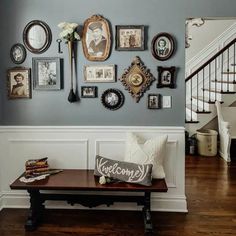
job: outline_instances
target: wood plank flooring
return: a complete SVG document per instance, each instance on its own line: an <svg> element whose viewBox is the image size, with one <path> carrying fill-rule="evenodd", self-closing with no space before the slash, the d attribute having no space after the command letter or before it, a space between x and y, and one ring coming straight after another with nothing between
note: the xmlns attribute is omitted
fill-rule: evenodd
<svg viewBox="0 0 236 236"><path fill-rule="evenodd" d="M186 158L186 191L189 213L172 213L156 212L152 213L153 221L155 228L155 233L152 235L167 236L236 236L236 163L229 165L220 158L212 157L189 157ZM24 227L25 220L27 216L27 210L23 209L5 209L0 212L0 236L72 236L76 235L117 236L137 236L144 235L143 230L143 222L141 212L122 211L99 211L77 210L47 210L43 223L35 232L25 232Z"/></svg>

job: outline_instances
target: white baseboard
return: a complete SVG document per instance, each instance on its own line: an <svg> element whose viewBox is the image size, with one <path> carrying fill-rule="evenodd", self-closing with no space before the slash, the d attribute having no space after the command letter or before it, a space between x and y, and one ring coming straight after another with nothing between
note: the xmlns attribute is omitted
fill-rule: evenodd
<svg viewBox="0 0 236 236"><path fill-rule="evenodd" d="M172 195L168 197L162 197L156 196L152 197L151 206L152 211L175 212L188 212L187 209L186 196L174 196ZM84 207L78 204L71 206L63 201L47 201L45 205L47 209L82 209L105 210L132 210L134 211L141 210L141 206L139 206L135 203L116 203L109 207L102 205L97 207L91 208ZM28 194L24 193L18 194L9 192L2 195L2 208L29 208L29 198Z"/></svg>

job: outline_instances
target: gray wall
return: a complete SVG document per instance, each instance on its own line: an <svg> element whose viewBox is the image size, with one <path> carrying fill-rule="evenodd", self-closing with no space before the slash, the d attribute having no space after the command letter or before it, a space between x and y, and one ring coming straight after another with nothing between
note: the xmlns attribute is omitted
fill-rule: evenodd
<svg viewBox="0 0 236 236"><path fill-rule="evenodd" d="M185 18L189 17L210 16L235 16L236 2L232 0L223 1L219 0L181 0L177 1L169 0L90 0L69 0L65 1L59 0L6 0L1 2L1 8L4 12L0 15L2 24L1 45L0 84L3 103L1 125L8 125L149 125L184 126L185 107L184 59L185 51L184 46ZM113 34L115 34L115 25L124 24L142 24L148 26L147 50L138 52L121 52L115 51L113 42L112 53L108 60L99 64L118 64L117 74L119 78L135 56L139 55L157 78L157 66L175 66L179 68L177 76L177 88L173 90L168 88L162 89L156 89L156 81L139 103L135 103L128 92L124 89L120 82L109 84L98 84L99 97L104 89L113 87L121 89L125 96L125 105L117 111L106 110L102 105L99 98L95 99L83 99L79 102L74 104L68 103L67 99L69 88L69 72L67 48L63 46L64 54L58 55L55 41L59 32L57 24L62 21L76 22L80 24L93 14L101 14L111 22ZM26 24L33 19L39 19L48 23L53 33L53 42L49 50L39 57L47 57L61 56L64 60L64 89L60 91L40 91L32 90L32 100L8 100L6 92L6 69L13 66L9 57L9 51L12 45L17 42L22 42L22 32ZM150 51L151 40L156 34L164 31L169 32L176 38L177 48L175 55L169 60L165 62L160 62L153 58ZM159 93L163 95L171 95L173 99L172 109L150 110L146 108L147 93ZM81 43L79 43L78 78L79 86L84 85L82 70L84 64L93 64L86 60L82 51ZM28 52L27 60L22 66L31 67L33 57L38 57Z"/></svg>

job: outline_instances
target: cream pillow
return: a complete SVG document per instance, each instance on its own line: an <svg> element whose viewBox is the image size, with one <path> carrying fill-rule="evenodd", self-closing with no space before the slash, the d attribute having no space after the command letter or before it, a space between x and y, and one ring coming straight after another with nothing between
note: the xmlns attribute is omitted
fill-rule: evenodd
<svg viewBox="0 0 236 236"><path fill-rule="evenodd" d="M155 178L161 179L165 178L165 173L163 167L163 162L165 155L166 144L168 136L166 135L161 135L150 139L146 141L132 133L127 133L126 144L125 161L128 162L132 162L138 164L151 164L153 165L152 172L152 177Z"/></svg>

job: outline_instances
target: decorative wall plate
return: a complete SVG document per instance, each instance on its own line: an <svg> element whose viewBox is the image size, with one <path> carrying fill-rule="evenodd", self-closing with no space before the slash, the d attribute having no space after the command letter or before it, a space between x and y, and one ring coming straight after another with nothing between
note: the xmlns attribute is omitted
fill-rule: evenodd
<svg viewBox="0 0 236 236"><path fill-rule="evenodd" d="M126 90L128 90L132 97L135 98L136 102L139 102L140 99L145 92L150 86L151 84L155 79L154 77L146 67L139 57L135 57L131 64L131 66L127 69L125 71L120 79L119 79L125 87Z"/></svg>
<svg viewBox="0 0 236 236"><path fill-rule="evenodd" d="M101 101L105 108L112 110L116 110L120 108L123 105L124 101L124 96L122 92L120 90L116 89L108 89L104 91L101 97Z"/></svg>

